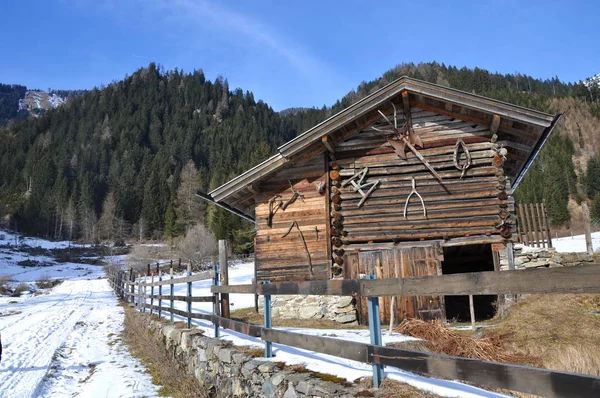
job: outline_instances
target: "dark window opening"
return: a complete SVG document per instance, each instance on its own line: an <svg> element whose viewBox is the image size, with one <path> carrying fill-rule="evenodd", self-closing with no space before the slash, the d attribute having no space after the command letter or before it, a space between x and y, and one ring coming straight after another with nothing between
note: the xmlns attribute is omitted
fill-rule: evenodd
<svg viewBox="0 0 600 398"><path fill-rule="evenodd" d="M494 266L491 245L474 245L444 248L444 260L442 263L442 274L450 274L471 272L494 271ZM445 296L446 317L448 321L470 322L469 296ZM497 300L497 295L476 295L474 298L474 304L475 320L480 321L492 318L495 314L495 303Z"/></svg>

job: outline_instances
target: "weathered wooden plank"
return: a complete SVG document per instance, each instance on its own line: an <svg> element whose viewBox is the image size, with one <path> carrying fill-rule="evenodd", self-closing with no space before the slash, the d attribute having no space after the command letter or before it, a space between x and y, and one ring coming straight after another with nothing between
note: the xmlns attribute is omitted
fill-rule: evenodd
<svg viewBox="0 0 600 398"><path fill-rule="evenodd" d="M242 285L226 285L214 286L216 285L211 286L211 293L228 293L249 294L253 294L256 292L257 288L255 284L246 284Z"/></svg>
<svg viewBox="0 0 600 398"><path fill-rule="evenodd" d="M532 230L533 235L536 247L541 247L541 237L537 231L538 227L536 221L536 219L533 204L530 203L529 205L525 205L526 211L526 215L529 212Z"/></svg>
<svg viewBox="0 0 600 398"><path fill-rule="evenodd" d="M236 331L236 332L255 337L260 337L261 335L262 326L254 325L226 318L216 315L212 315L210 320L214 323L224 328Z"/></svg>
<svg viewBox="0 0 600 398"><path fill-rule="evenodd" d="M168 313L173 312L173 314L179 315L183 317L195 319L212 320L212 314L194 313L195 312L190 313L189 312L176 309L172 309L168 307L160 307L155 305L145 304L141 304L146 308L151 308L156 311L160 310L164 313Z"/></svg>
<svg viewBox="0 0 600 398"><path fill-rule="evenodd" d="M374 280L360 280L360 292L361 296L404 295L470 295L514 294L553 293L600 293L600 265L588 265L584 266L521 270L501 272L490 271L474 273L466 273L430 276L414 278Z"/></svg>
<svg viewBox="0 0 600 398"><path fill-rule="evenodd" d="M168 279L161 281L155 281L154 283L148 282L142 282L141 285L150 286L154 286L175 284L179 284L183 283L200 281L205 280L212 279L214 275L214 270L209 270L211 271L206 271L195 274L189 276L172 279Z"/></svg>
<svg viewBox="0 0 600 398"><path fill-rule="evenodd" d="M529 246L531 241L528 226L525 218L523 206L524 205L520 204L518 206L518 215L520 222L520 227L524 236L524 244Z"/></svg>
<svg viewBox="0 0 600 398"><path fill-rule="evenodd" d="M264 285L238 285L225 287L213 287L212 292L249 293L280 295L289 295L304 294L308 295L371 296L394 296L454 295L530 294L539 293L600 293L600 265L594 265L554 268L546 268L498 272L492 271L390 279L377 279L373 280L359 279L306 281L299 282L293 281L280 282ZM403 275L408 271L402 271Z"/></svg>
<svg viewBox="0 0 600 398"><path fill-rule="evenodd" d="M368 362L392 366L408 371L435 377L464 381L479 385L484 385L549 397L600 397L600 377L555 371L544 369L508 364L435 354L368 345Z"/></svg>
<svg viewBox="0 0 600 398"><path fill-rule="evenodd" d="M325 337L312 336L291 332L262 328L260 336L263 340L364 363L377 363L429 376L469 382L478 385L484 385L550 397L598 397L600 393L600 377L555 371L544 369L436 354L391 348Z"/></svg>
<svg viewBox="0 0 600 398"><path fill-rule="evenodd" d="M214 302L214 296L194 296L190 297L186 296L181 296L159 295L142 295L141 298L151 298L163 300L170 300L188 302Z"/></svg>
<svg viewBox="0 0 600 398"><path fill-rule="evenodd" d="M316 352L327 354L364 363L367 362L367 345L362 343L324 337L314 336L272 329L262 328L261 333L261 337L263 340Z"/></svg>

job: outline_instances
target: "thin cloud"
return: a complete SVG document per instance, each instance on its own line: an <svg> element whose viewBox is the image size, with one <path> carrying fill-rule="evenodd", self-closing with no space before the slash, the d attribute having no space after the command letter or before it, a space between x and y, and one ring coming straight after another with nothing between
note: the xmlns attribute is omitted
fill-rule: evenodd
<svg viewBox="0 0 600 398"><path fill-rule="evenodd" d="M150 60L154 59L151 57L139 55L133 54L132 55L133 58L146 59Z"/></svg>
<svg viewBox="0 0 600 398"><path fill-rule="evenodd" d="M322 74L329 69L322 61L302 50L300 45L252 17L211 1L201 0L160 0L159 4L158 10L170 14L167 18L181 22L192 23L196 26L200 23L208 22L216 28L235 34L235 41L238 45L240 41L250 41L269 48L276 54L284 59L293 67L303 74L308 75L316 73Z"/></svg>

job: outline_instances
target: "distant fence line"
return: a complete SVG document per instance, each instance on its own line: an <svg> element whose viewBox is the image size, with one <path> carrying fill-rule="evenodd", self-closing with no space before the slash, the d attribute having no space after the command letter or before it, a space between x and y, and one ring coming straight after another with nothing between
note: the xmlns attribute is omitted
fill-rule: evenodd
<svg viewBox="0 0 600 398"><path fill-rule="evenodd" d="M508 294L535 293L600 293L600 265L592 265L558 268L481 272L392 279L369 279L323 280L237 285L228 285L228 275L227 261L224 241L220 241L220 258L214 269L194 274L188 264L186 276L174 278L173 272L166 274L149 272L150 276L135 275L132 271L109 270L109 280L117 295L133 305L141 312L155 313L159 316L168 312L172 323L174 315L187 318L187 327L191 327L191 319L201 319L209 321L214 325L215 337L219 336L220 327L262 339L265 343L265 356L271 357L271 344L276 343L374 365L373 370L374 385L378 387L384 376L383 365L433 377L444 378L550 397L600 397L600 377L524 366L385 347L381 343L378 297L389 296ZM282 295L306 294L311 295L368 296L371 344L271 329L271 298L273 294ZM229 319L229 293L253 294L264 295L264 325L254 325ZM192 297L192 283L212 279L211 296ZM192 312L191 302L213 302L212 314ZM175 284L187 284L187 295L174 296ZM174 301L187 302L187 311L174 309ZM169 294L163 294L163 288L169 286ZM163 300L170 302L168 307L163 306Z"/></svg>

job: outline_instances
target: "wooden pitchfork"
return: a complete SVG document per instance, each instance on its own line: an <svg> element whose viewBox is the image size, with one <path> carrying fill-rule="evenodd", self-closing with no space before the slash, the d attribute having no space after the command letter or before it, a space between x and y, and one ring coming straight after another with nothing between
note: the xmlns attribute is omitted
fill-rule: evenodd
<svg viewBox="0 0 600 398"><path fill-rule="evenodd" d="M397 113L395 105L391 103L394 110L394 123L392 123L384 113L379 110L378 111L384 119L390 126L392 130L384 130L372 127L374 130L386 133L393 136L386 139L394 149L394 152L402 158L406 159L405 147L408 147L415 155L443 185L443 181L441 177L430 164L416 148L416 146L423 147L422 139L416 134L412 128L410 119L406 121L404 126L401 128L397 128Z"/></svg>
<svg viewBox="0 0 600 398"><path fill-rule="evenodd" d="M408 196L405 203L404 210L403 214L405 219L407 218L407 212L409 203L412 196L412 195L416 195L420 200L423 210L423 217L426 217L426 209L422 196L417 192L416 187L415 179L413 177L412 180L412 190Z"/></svg>

